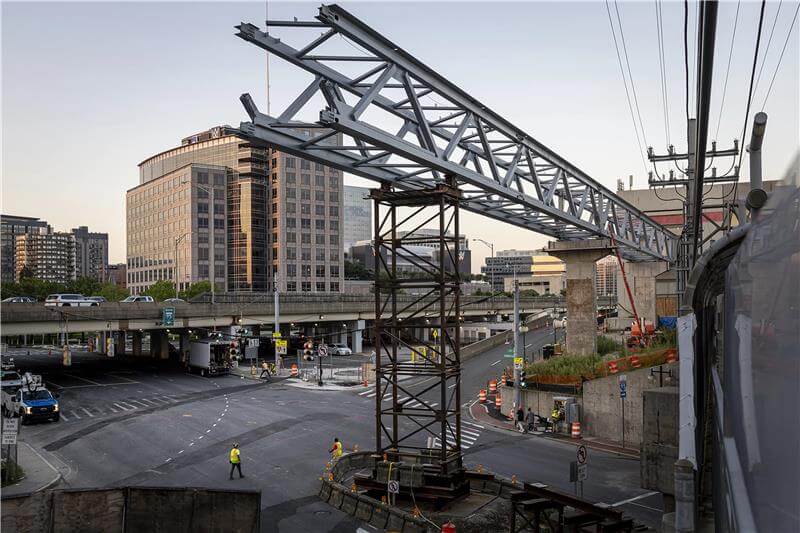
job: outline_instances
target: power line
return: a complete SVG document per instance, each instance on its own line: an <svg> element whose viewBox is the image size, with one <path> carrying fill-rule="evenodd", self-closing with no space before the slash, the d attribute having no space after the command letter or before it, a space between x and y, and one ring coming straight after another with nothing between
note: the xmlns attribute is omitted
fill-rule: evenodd
<svg viewBox="0 0 800 533"><path fill-rule="evenodd" d="M688 51L688 0L684 0L684 27L683 31L684 35L684 56L685 78L685 93L686 111L687 131L688 129L688 124L690 115L689 110L689 102L690 96L689 87L690 85L689 80Z"/></svg>
<svg viewBox="0 0 800 533"><path fill-rule="evenodd" d="M774 72L769 85L768 90L763 103L761 107L761 111L763 111L766 105L768 99L771 93L772 88L783 57L795 24L798 14L800 10L800 5L799 3L796 10L789 29L780 55Z"/></svg>
<svg viewBox="0 0 800 533"><path fill-rule="evenodd" d="M770 33L764 52L763 56L761 60L761 66L757 77L755 83L753 90L754 94L756 92L762 75L766 60L770 47L776 25L782 5L782 0L780 0L777 8L775 17L773 21L772 27Z"/></svg>
<svg viewBox="0 0 800 533"><path fill-rule="evenodd" d="M744 145L748 120L754 89L755 74L757 65L760 42L766 4L766 0L762 0L759 19L758 28L753 59L748 97L745 113L741 138ZM738 164L741 169L741 162L745 151L743 146L740 151Z"/></svg>
<svg viewBox="0 0 800 533"><path fill-rule="evenodd" d="M614 1L616 16L618 21L619 29L629 77L631 84L631 92L633 93L634 101L638 118L642 133L642 137L646 146L650 144L647 142L646 135L642 120L634 81L632 75L627 49L626 42L622 26L617 0Z"/></svg>
<svg viewBox="0 0 800 533"><path fill-rule="evenodd" d="M731 64L734 43L738 21L741 0L738 0L737 5L735 19L733 29L730 49L722 95L718 120L714 138L716 141L718 138L719 132L724 106L728 82Z"/></svg>
<svg viewBox="0 0 800 533"><path fill-rule="evenodd" d="M661 5L659 0L655 0L656 16L659 57L659 63L661 80L662 100L662 105L664 114L665 128L665 135L667 146L671 145L670 132L668 99L666 85L666 70L663 40L663 16L661 12Z"/></svg>
<svg viewBox="0 0 800 533"><path fill-rule="evenodd" d="M625 90L627 102L631 116L640 156L645 174L647 173L647 166L644 159L643 151L638 129L636 125L636 121L625 75L615 31L608 2L608 0L605 0L606 9L614 43L619 66Z"/></svg>

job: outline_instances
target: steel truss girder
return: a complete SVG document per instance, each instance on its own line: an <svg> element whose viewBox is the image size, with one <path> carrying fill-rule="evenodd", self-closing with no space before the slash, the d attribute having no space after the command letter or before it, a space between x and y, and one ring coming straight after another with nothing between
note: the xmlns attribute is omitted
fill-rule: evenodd
<svg viewBox="0 0 800 533"><path fill-rule="evenodd" d="M464 194L465 209L560 239L571 240L614 236L629 260L671 260L676 252L675 236L547 147L523 132L337 5L321 6L317 20L305 24L327 28L327 33L298 50L246 23L238 26L240 37L314 75L314 81L277 120L259 113L251 101L246 104L252 122L240 125L243 134L279 147L285 151L403 189L421 189L441 182L444 173L455 177ZM320 112L320 122L304 126L329 128L354 139L355 146L323 144L282 131L301 124L292 122L294 115L319 89L329 106ZM336 33L364 49L364 55L355 58L352 54L308 55ZM364 118L372 107L403 121L399 132L388 131ZM353 78L334 66L347 62L351 65L369 62L371 69ZM425 106L420 99L435 96L446 101L445 105ZM429 111L448 111L445 117L431 118ZM345 93L358 99L351 105L346 102ZM402 97L386 95L390 90L402 91ZM288 26L284 22L268 22L268 26ZM417 143L405 139L410 135ZM481 197L471 202L472 195Z"/></svg>

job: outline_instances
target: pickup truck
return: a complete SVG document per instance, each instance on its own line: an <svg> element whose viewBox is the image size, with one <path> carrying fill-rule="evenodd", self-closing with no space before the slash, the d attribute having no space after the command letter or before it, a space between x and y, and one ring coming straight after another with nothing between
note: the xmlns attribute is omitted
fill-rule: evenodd
<svg viewBox="0 0 800 533"><path fill-rule="evenodd" d="M35 420L49 420L58 421L60 417L59 406L58 402L53 396L41 383L41 378L37 375L38 381L27 373L23 378L21 388L2 387L2 413L19 416L22 424Z"/></svg>

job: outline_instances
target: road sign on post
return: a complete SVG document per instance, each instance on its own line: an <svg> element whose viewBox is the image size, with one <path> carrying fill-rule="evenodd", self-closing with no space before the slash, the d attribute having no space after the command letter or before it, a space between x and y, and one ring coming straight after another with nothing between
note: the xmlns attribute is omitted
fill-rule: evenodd
<svg viewBox="0 0 800 533"><path fill-rule="evenodd" d="M175 311L175 307L166 307L162 309L162 325L168 327L174 326Z"/></svg>
<svg viewBox="0 0 800 533"><path fill-rule="evenodd" d="M388 483L388 492L391 494L397 494L400 492L399 487L399 481L395 480L389 480Z"/></svg>
<svg viewBox="0 0 800 533"><path fill-rule="evenodd" d="M586 463L588 456L586 446L582 445L578 447L577 452L577 457L578 463L582 464Z"/></svg>
<svg viewBox="0 0 800 533"><path fill-rule="evenodd" d="M514 357L514 368L520 371L523 367L523 358L521 357Z"/></svg>
<svg viewBox="0 0 800 533"><path fill-rule="evenodd" d="M625 399L627 395L627 379L625 374L619 376L619 382L620 398Z"/></svg>
<svg viewBox="0 0 800 533"><path fill-rule="evenodd" d="M277 340L276 343L276 352L281 355L286 355L288 351L288 341L286 340Z"/></svg>
<svg viewBox="0 0 800 533"><path fill-rule="evenodd" d="M318 347L318 353L319 357L323 358L328 356L328 350L327 345L323 344Z"/></svg>

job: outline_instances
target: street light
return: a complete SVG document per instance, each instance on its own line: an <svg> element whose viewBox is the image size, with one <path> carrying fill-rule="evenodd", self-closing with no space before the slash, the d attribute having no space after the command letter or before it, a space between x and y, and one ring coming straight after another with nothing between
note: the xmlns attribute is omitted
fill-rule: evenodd
<svg viewBox="0 0 800 533"><path fill-rule="evenodd" d="M473 240L480 242L485 245L489 247L491 251L491 256L494 260L494 247L493 243L486 241L482 239L473 237ZM494 275L493 270L494 266L493 264L491 269L487 268L489 270L490 278L490 287L493 294L495 290L493 282L494 280Z"/></svg>
<svg viewBox="0 0 800 533"><path fill-rule="evenodd" d="M216 279L215 270L215 252L216 248L215 237L215 212L214 208L215 204L215 188L213 185L209 188L189 181L182 181L181 183L195 186L199 189L204 191L210 195L210 222L209 226L210 236L210 243L211 247L209 255L209 275L211 286L211 305L215 304L215 283Z"/></svg>
<svg viewBox="0 0 800 533"><path fill-rule="evenodd" d="M179 281L178 256L178 249L179 243L189 234L188 232L175 239L175 256L174 271L175 293L176 300L179 296L179 287L178 289Z"/></svg>

